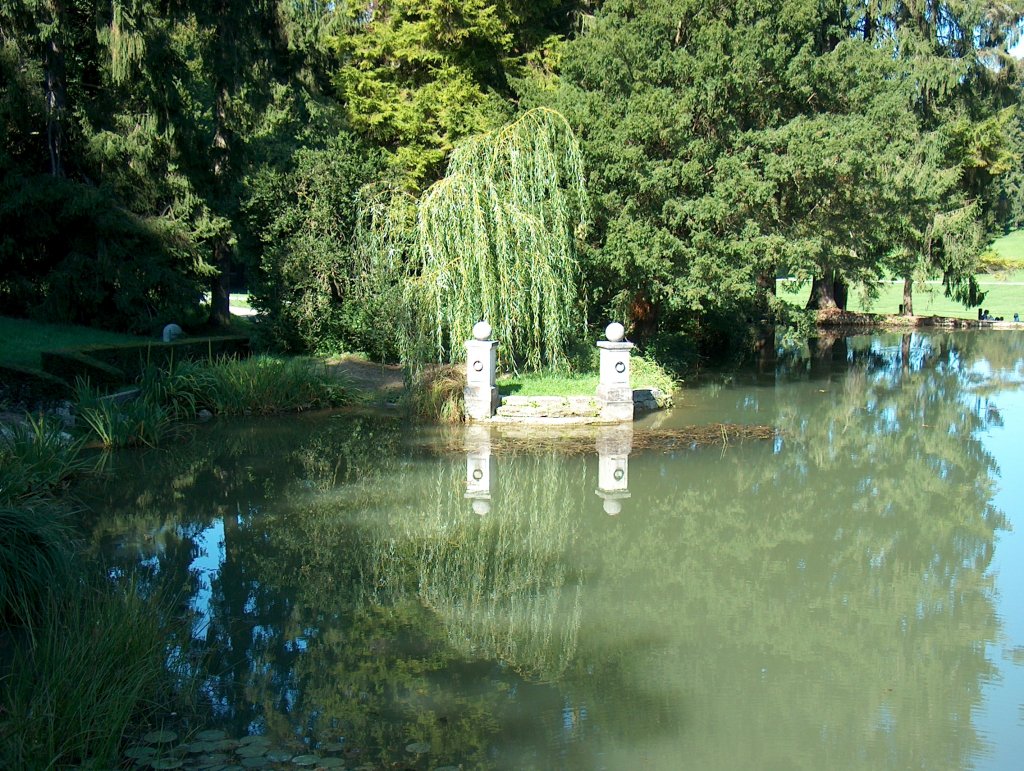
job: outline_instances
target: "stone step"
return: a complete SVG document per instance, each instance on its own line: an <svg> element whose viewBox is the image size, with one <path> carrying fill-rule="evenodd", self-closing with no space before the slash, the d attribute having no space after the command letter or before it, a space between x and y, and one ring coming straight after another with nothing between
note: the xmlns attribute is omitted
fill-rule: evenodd
<svg viewBox="0 0 1024 771"><path fill-rule="evenodd" d="M597 417L600 413L600 408L594 397L584 396L562 397L531 397L510 395L502 398L502 402L496 411L499 417L520 417L533 418L548 417L553 418L576 417Z"/></svg>

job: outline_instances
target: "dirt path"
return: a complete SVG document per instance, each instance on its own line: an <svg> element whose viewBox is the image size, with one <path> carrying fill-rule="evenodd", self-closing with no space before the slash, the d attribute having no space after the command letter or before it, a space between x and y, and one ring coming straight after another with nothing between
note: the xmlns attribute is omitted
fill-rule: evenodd
<svg viewBox="0 0 1024 771"><path fill-rule="evenodd" d="M349 379L354 385L367 393L384 401L394 401L405 391L404 370L398 365L387 365L370 362L362 358L347 354L342 356L332 357L325 362L330 372L336 373Z"/></svg>

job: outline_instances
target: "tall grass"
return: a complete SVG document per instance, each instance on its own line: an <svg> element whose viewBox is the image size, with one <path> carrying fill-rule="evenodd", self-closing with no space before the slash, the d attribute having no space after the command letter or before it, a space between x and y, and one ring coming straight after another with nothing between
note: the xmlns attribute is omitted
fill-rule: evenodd
<svg viewBox="0 0 1024 771"><path fill-rule="evenodd" d="M48 492L68 478L83 470L89 464L81 455L82 443L66 433L61 422L53 417L26 415L23 422L0 427L0 504L12 502L24 497Z"/></svg>
<svg viewBox="0 0 1024 771"><path fill-rule="evenodd" d="M68 509L51 495L69 477L85 468L87 464L80 454L81 444L64 433L61 424L53 419L28 415L23 423L3 427L0 431L0 626L28 623L38 611L39 601L53 581L66 577L71 569L72 557L69 547L71 531L68 522Z"/></svg>
<svg viewBox="0 0 1024 771"><path fill-rule="evenodd" d="M41 602L55 581L65 580L72 573L73 557L70 546L72 532L68 520L68 510L49 499L35 498L12 504L0 504L0 628L6 627L31 625L38 617Z"/></svg>
<svg viewBox="0 0 1024 771"><path fill-rule="evenodd" d="M209 362L176 362L163 369L150 367L141 375L138 398L117 401L100 393L86 382L76 384L78 413L93 439L106 447L154 446L181 430L181 422L193 419L202 410L224 415L259 415L343 405L356 399L356 389L347 381L329 372L323 363L312 359L258 356L246 359L225 359Z"/></svg>
<svg viewBox="0 0 1024 771"><path fill-rule="evenodd" d="M427 420L448 423L461 422L464 418L464 389L467 384L463 365L436 365L421 368L412 374L408 391L409 395L408 400L411 411L416 417Z"/></svg>
<svg viewBox="0 0 1024 771"><path fill-rule="evenodd" d="M45 597L43 621L27 629L25 643L17 646L8 672L0 682L0 749L0 764L5 768L45 768L87 765L94 768L117 768L120 743L133 727L146 725L155 715L172 708L186 686L174 672L186 670L169 665L169 642L188 637L182 622L171 615L172 604L165 599L146 600L132 581L114 587L73 580L60 585Z"/></svg>
<svg viewBox="0 0 1024 771"><path fill-rule="evenodd" d="M313 359L255 356L247 359L225 359L210 365L197 365L189 374L195 384L195 407L208 409L215 413L228 415L251 414L262 415L347 404L354 399L355 389L347 382L331 374L323 363Z"/></svg>

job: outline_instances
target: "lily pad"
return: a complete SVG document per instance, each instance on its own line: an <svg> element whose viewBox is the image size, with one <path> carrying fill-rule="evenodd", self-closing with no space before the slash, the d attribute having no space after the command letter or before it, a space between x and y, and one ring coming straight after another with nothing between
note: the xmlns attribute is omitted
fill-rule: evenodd
<svg viewBox="0 0 1024 771"><path fill-rule="evenodd" d="M199 740L186 745L182 745L189 753L194 754L212 753L219 749L219 741L205 741Z"/></svg>
<svg viewBox="0 0 1024 771"><path fill-rule="evenodd" d="M341 742L332 742L320 746L319 750L323 752L341 752L345 750L345 745Z"/></svg>
<svg viewBox="0 0 1024 771"><path fill-rule="evenodd" d="M271 740L267 737L263 735L250 735L241 738L238 743L243 746L255 744L270 744Z"/></svg>
<svg viewBox="0 0 1024 771"><path fill-rule="evenodd" d="M228 735L224 731L216 729L208 729L197 733L194 738L199 741L203 741L214 742L226 739Z"/></svg>
<svg viewBox="0 0 1024 771"><path fill-rule="evenodd" d="M304 755L300 755L293 758L291 762L296 765L303 766L312 766L318 764L321 760L320 756L309 754Z"/></svg>
<svg viewBox="0 0 1024 771"><path fill-rule="evenodd" d="M239 757L246 758L259 757L265 755L269 750L268 746L262 743L254 743L246 745L240 746L234 751Z"/></svg>
<svg viewBox="0 0 1024 771"><path fill-rule="evenodd" d="M430 752L430 744L425 742L414 742L407 745L405 749L408 752L416 754L422 754Z"/></svg>
<svg viewBox="0 0 1024 771"><path fill-rule="evenodd" d="M139 745L128 748L124 752L124 757L137 760L151 757L156 754L156 750L150 746Z"/></svg>
<svg viewBox="0 0 1024 771"><path fill-rule="evenodd" d="M164 744L176 741L178 737L176 732L169 730L156 730L148 733L143 736L143 741L150 744Z"/></svg>
<svg viewBox="0 0 1024 771"><path fill-rule="evenodd" d="M215 751L231 751L239 746L239 741L232 739L223 739L223 740L212 742Z"/></svg>
<svg viewBox="0 0 1024 771"><path fill-rule="evenodd" d="M258 756L256 757L247 757L242 760L242 766L246 768L266 768L271 765L271 761L266 756Z"/></svg>
<svg viewBox="0 0 1024 771"><path fill-rule="evenodd" d="M218 768L228 764L231 760L227 755L220 753L215 753L197 759L193 761L195 768L204 771L208 769Z"/></svg>
<svg viewBox="0 0 1024 771"><path fill-rule="evenodd" d="M321 758L318 762L318 768L323 769L327 769L344 768L345 762L343 759L335 757L329 757L325 758Z"/></svg>
<svg viewBox="0 0 1024 771"><path fill-rule="evenodd" d="M283 763L291 761L295 754L286 750L279 750L272 750L266 753L267 759L273 762Z"/></svg>
<svg viewBox="0 0 1024 771"><path fill-rule="evenodd" d="M160 758L149 761L152 769L176 769L180 768L184 765L182 760L178 758Z"/></svg>

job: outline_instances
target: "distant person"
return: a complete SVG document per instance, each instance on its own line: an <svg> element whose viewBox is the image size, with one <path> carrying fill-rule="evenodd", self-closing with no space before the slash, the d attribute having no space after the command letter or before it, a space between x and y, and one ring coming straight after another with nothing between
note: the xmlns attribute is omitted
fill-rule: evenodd
<svg viewBox="0 0 1024 771"><path fill-rule="evenodd" d="M1014 322L1018 322L1018 324L1020 320L1019 317L1019 313L1015 312L1013 318Z"/></svg>
<svg viewBox="0 0 1024 771"><path fill-rule="evenodd" d="M988 310L983 310L982 313L982 320L990 320L991 318Z"/></svg>

